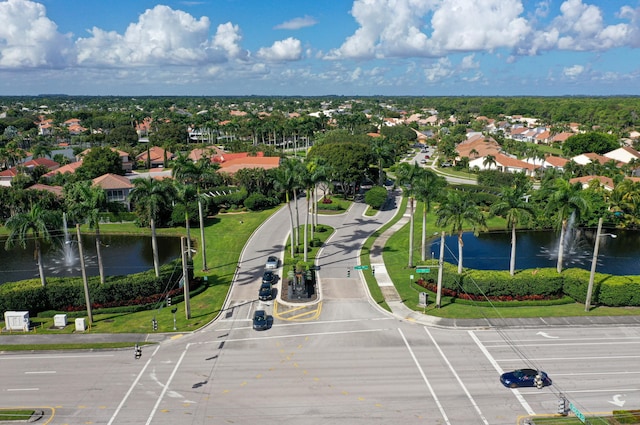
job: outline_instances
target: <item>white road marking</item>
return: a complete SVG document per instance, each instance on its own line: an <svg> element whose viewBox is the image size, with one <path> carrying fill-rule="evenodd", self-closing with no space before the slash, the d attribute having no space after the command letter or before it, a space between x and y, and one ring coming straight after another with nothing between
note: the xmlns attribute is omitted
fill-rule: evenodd
<svg viewBox="0 0 640 425"><path fill-rule="evenodd" d="M363 333L376 332L389 331L389 328L382 328L380 329L359 330L349 331L319 332L317 333L305 333L289 335L268 336L254 337L243 338L227 339L224 340L225 343L231 342L248 341L256 340L275 339L279 339L292 338L313 336L326 335L337 335L344 334ZM207 341L202 344L220 344L220 341Z"/></svg>
<svg viewBox="0 0 640 425"><path fill-rule="evenodd" d="M168 380L156 402L151 413L150 414L146 423L146 425L150 425L160 404L172 381L186 354L188 349L191 344L187 344L175 366Z"/></svg>
<svg viewBox="0 0 640 425"><path fill-rule="evenodd" d="M502 375L504 372L497 362L482 343L477 337L473 331L468 331L468 333L483 353L488 360L493 366L495 368L499 375ZM535 415L535 413L519 391L518 389L511 389L512 392L518 400L529 416L530 415Z"/></svg>
<svg viewBox="0 0 640 425"><path fill-rule="evenodd" d="M39 388L18 388L14 389L8 389L5 391L15 391L13 392L22 391L39 391Z"/></svg>
<svg viewBox="0 0 640 425"><path fill-rule="evenodd" d="M419 363L416 357L404 335L401 329L399 327L397 332L399 332L414 362L430 392L446 424L450 424L450 422L443 407L440 402L431 385Z"/></svg>
<svg viewBox="0 0 640 425"><path fill-rule="evenodd" d="M24 373L27 374L54 374L58 372L54 371L28 371Z"/></svg>
<svg viewBox="0 0 640 425"><path fill-rule="evenodd" d="M483 423L488 425L489 423L485 417L477 404L469 392L459 376L449 361L444 353L439 346L426 326L422 329L424 329L427 334L443 359L458 382L467 397L482 420Z"/></svg>

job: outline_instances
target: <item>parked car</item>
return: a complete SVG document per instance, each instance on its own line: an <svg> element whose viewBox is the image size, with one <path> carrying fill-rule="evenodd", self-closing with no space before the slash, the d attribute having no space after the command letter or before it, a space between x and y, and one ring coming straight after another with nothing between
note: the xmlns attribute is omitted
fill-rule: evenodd
<svg viewBox="0 0 640 425"><path fill-rule="evenodd" d="M268 317L265 311L266 310L257 310L254 312L253 321L253 329L256 330L266 330L268 327Z"/></svg>
<svg viewBox="0 0 640 425"><path fill-rule="evenodd" d="M263 274L262 281L263 284L267 283L271 285L275 284L277 281L277 276L274 272L270 270L266 270Z"/></svg>
<svg viewBox="0 0 640 425"><path fill-rule="evenodd" d="M266 269L274 269L278 268L279 264L279 259L275 256L269 256L267 259L265 266Z"/></svg>
<svg viewBox="0 0 640 425"><path fill-rule="evenodd" d="M264 301L268 300L272 300L273 296L272 295L272 288L270 283L262 283L259 292L259 300Z"/></svg>
<svg viewBox="0 0 640 425"><path fill-rule="evenodd" d="M504 386L509 388L528 387L536 387L540 388L551 385L552 381L544 371L540 371L533 369L528 368L524 369L519 369L509 372L503 373L500 377L500 381ZM539 380L535 379L539 374Z"/></svg>

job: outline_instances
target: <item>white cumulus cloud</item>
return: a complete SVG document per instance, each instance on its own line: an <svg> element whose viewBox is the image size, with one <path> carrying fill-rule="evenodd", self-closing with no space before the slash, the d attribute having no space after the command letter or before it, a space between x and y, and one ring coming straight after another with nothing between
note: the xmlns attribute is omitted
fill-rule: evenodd
<svg viewBox="0 0 640 425"><path fill-rule="evenodd" d="M0 2L0 67L7 68L58 67L63 67L73 60L73 46L69 35L60 34L57 29L57 25L46 16L46 9L42 4L24 0L9 0Z"/></svg>
<svg viewBox="0 0 640 425"><path fill-rule="evenodd" d="M300 40L290 37L284 40L274 42L272 46L268 47L260 48L256 54L258 58L271 62L280 62L295 61L300 59L302 54L302 48Z"/></svg>
<svg viewBox="0 0 640 425"><path fill-rule="evenodd" d="M585 70L585 66L577 64L570 67L565 67L563 70L563 75L569 78L575 78L582 74Z"/></svg>

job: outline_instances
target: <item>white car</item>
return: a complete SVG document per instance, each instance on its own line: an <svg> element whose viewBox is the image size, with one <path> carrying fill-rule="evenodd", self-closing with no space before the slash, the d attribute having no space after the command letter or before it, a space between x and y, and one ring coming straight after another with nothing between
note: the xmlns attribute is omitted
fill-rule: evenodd
<svg viewBox="0 0 640 425"><path fill-rule="evenodd" d="M274 269L278 268L279 264L279 259L275 256L269 256L267 259L265 266L265 269Z"/></svg>

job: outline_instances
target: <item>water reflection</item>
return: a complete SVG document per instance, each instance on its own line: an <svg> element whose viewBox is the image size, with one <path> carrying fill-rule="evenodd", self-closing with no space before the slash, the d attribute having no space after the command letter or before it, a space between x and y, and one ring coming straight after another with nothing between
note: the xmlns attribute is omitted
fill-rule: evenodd
<svg viewBox="0 0 640 425"><path fill-rule="evenodd" d="M606 232L616 234L617 238L601 237L597 267L597 272L618 275L640 275L640 231L616 230ZM464 233L463 267L485 270L509 270L511 239L511 232L490 232L474 237L472 233ZM516 262L516 270L535 268L556 268L558 245L558 234L551 231L523 231L517 233ZM595 229L585 229L576 232L573 238L565 248L563 268L575 267L590 270L592 260L595 235ZM445 241L445 261L457 264L457 236L446 236ZM431 251L436 257L439 252L439 239L431 245Z"/></svg>
<svg viewBox="0 0 640 425"><path fill-rule="evenodd" d="M101 235L101 250L106 276L123 275L145 271L153 268L153 256L150 236ZM39 277L38 269L34 254L34 242L28 242L26 249L16 247L9 251L4 250L4 244L7 238L0 238L0 283L10 282ZM73 237L66 242L63 240L43 245L43 261L46 276L67 277L73 276L80 277L81 273L78 255L77 241ZM159 259L160 263L164 264L175 259L180 256L180 239L175 237L158 237ZM88 276L95 276L99 275L96 253L95 235L82 235L82 239L86 270ZM69 252L73 254L73 261L69 261Z"/></svg>

